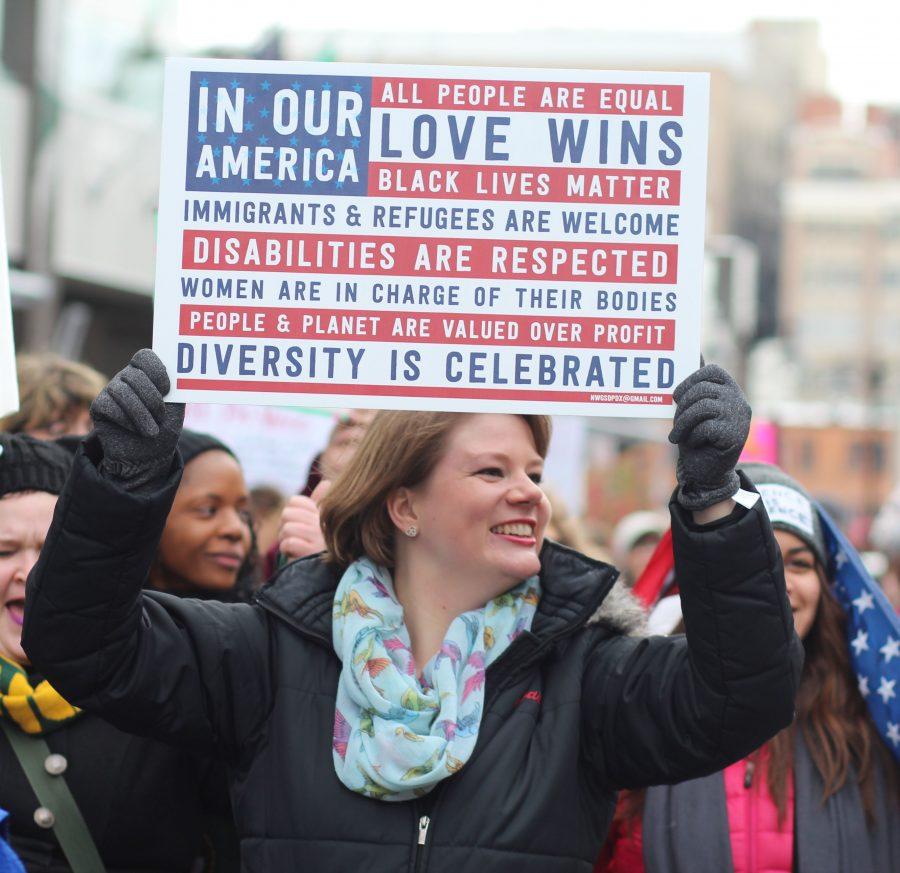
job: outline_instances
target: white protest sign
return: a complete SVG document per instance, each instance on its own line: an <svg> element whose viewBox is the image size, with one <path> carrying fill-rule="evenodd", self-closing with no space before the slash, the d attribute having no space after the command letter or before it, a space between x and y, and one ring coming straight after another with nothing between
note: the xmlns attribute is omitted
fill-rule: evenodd
<svg viewBox="0 0 900 873"><path fill-rule="evenodd" d="M177 59L167 63L153 345L174 378L171 399L184 401L600 415L669 416L672 388L698 365L708 114L707 74L466 68Z"/></svg>
<svg viewBox="0 0 900 873"><path fill-rule="evenodd" d="M189 404L186 409L185 427L214 435L228 446L240 461L248 487L267 485L278 487L286 496L298 493L305 485L311 462L326 446L336 421L336 416L322 411L303 411L281 408L239 405Z"/></svg>
<svg viewBox="0 0 900 873"><path fill-rule="evenodd" d="M11 298L10 294L2 185L2 172L0 172L0 416L16 411L19 404L12 319Z"/></svg>

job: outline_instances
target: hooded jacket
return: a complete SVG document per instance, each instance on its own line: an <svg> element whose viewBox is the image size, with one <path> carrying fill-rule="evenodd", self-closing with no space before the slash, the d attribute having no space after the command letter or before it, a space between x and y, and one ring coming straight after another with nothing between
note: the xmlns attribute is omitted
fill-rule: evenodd
<svg viewBox="0 0 900 873"><path fill-rule="evenodd" d="M346 790L333 771L332 746L336 691L341 665L332 648L331 617L339 572L316 557L291 563L249 605L200 602L140 591L178 482L178 470L152 494L129 494L98 475L99 443L90 440L74 467L28 590L23 644L31 659L67 698L127 729L196 749L212 749L228 762L245 871L496 873L590 873L612 816L617 789L681 780L712 772L745 755L790 722L802 655L787 600L778 551L761 504L701 528L676 504L672 508L678 574L683 578L687 640L633 636L620 610L610 607L616 570L550 542L541 553L542 597L530 631L520 635L487 671L483 718L475 750L464 768L420 800L400 803L373 800Z"/></svg>

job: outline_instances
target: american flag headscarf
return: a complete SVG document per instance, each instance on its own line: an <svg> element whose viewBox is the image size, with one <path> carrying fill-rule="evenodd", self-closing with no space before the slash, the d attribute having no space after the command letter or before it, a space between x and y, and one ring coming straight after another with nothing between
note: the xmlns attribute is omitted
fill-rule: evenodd
<svg viewBox="0 0 900 873"><path fill-rule="evenodd" d="M865 568L858 553L820 504L813 500L812 504L818 514L833 569L833 592L847 616L847 640L852 664L860 692L867 704L875 726L896 759L900 761L900 640L900 619L880 587ZM635 594L649 610L665 595L677 593L671 530L660 541L646 568L633 587Z"/></svg>

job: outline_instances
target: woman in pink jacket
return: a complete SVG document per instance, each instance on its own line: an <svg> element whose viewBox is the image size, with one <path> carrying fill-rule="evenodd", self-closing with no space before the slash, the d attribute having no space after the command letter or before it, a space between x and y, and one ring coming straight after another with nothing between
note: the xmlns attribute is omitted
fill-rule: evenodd
<svg viewBox="0 0 900 873"><path fill-rule="evenodd" d="M897 764L874 725L865 699L877 697L877 689L852 669L846 615L833 590L835 575L818 508L801 486L776 467L754 464L743 466L761 493L781 550L795 627L805 647L805 665L797 697L795 722L747 758L713 775L672 786L661 786L624 794L597 869L598 873L880 873L900 869L900 809ZM895 656L890 642L875 654L886 670ZM854 601L853 609L878 609L881 605Z"/></svg>

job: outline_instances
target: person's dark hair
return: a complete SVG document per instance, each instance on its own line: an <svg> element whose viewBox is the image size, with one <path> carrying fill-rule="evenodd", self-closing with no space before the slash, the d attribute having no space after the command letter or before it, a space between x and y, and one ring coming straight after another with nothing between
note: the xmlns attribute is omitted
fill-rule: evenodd
<svg viewBox="0 0 900 873"><path fill-rule="evenodd" d="M219 591L206 591L199 587L192 586L188 596L199 599L227 602L250 603L261 582L261 569L256 530L253 521L249 520L247 524L250 534L250 544L247 555L238 571L235 584L231 589ZM241 466L239 460L231 448L212 435L194 431L184 428L181 433L177 445L185 467L201 454L210 451L222 451L234 459ZM145 589L152 589L151 574L145 582Z"/></svg>
<svg viewBox="0 0 900 873"><path fill-rule="evenodd" d="M896 793L899 787L894 762L876 730L852 669L846 635L846 615L832 592L824 568L817 562L816 567L821 583L821 593L814 622L804 641L805 659L796 701L796 717L793 724L776 735L770 742L767 784L782 821L787 813L787 778L793 764L794 731L801 729L812 759L824 783L823 802L840 790L851 776L857 778L867 822L874 825L875 795L875 769L881 767L887 773L889 790Z"/></svg>
<svg viewBox="0 0 900 873"><path fill-rule="evenodd" d="M846 637L846 615L831 590L830 582L822 565L817 560L816 570L821 586L821 594L812 626L804 641L805 659L796 701L796 717L792 724L778 733L768 744L767 789L777 808L779 824L784 822L788 813L788 777L793 769L795 730L802 730L806 745L823 782L823 803L840 790L851 776L857 780L867 822L872 827L875 822L875 789L876 769L882 769L887 776L887 790L900 799L900 786L894 761L875 728L852 669ZM623 792L613 820L623 823L630 830L643 815L645 789ZM684 632L682 624L675 632Z"/></svg>
<svg viewBox="0 0 900 873"><path fill-rule="evenodd" d="M319 508L326 548L326 559L344 568L363 555L391 570L394 565L394 526L387 511L386 502L388 495L398 487L414 487L426 479L440 459L448 435L465 417L467 413L382 411L375 416L357 450L325 496ZM536 450L541 457L546 457L551 431L550 417L537 415L522 415L533 436Z"/></svg>
<svg viewBox="0 0 900 873"><path fill-rule="evenodd" d="M212 435L183 428L179 436L177 447L185 466L199 455L209 451L222 451L238 460L232 449L216 437Z"/></svg>

